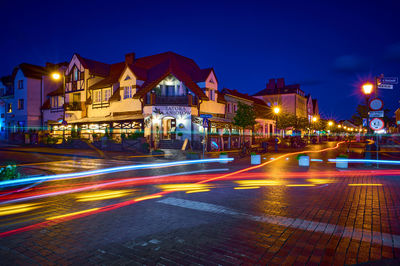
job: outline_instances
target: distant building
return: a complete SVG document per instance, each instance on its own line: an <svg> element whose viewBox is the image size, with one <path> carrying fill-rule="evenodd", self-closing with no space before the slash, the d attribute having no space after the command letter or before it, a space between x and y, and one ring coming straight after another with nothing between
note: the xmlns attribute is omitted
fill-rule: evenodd
<svg viewBox="0 0 400 266"><path fill-rule="evenodd" d="M400 131L400 108L398 108L395 112L395 115L396 125L399 133Z"/></svg>
<svg viewBox="0 0 400 266"><path fill-rule="evenodd" d="M319 119L320 117L319 112L319 108L317 99L312 99L311 95L309 94L306 96L307 100L307 117L309 121L311 121L313 117L317 117Z"/></svg>
<svg viewBox="0 0 400 266"><path fill-rule="evenodd" d="M300 88L300 84L286 85L283 77L278 79L270 79L266 86L266 88L260 91L253 95L255 97L261 99L265 102L272 106L277 105L281 107L282 113L286 113L295 115L298 117L308 117L307 106L307 99L304 92Z"/></svg>

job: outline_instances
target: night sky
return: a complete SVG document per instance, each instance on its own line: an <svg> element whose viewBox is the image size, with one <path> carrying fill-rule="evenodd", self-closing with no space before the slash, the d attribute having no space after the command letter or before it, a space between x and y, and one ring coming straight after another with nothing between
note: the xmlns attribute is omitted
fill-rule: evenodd
<svg viewBox="0 0 400 266"><path fill-rule="evenodd" d="M195 60L201 68L214 67L221 89L225 87L252 94L264 88L268 79L284 77L287 84L300 83L303 90L319 100L320 113L326 118L343 119L350 118L358 102L364 101L359 92L359 86L363 81L383 73L387 76L400 76L400 1L328 1L294 1L195 1L114 1L1 1L0 76L8 75L17 64L24 62L43 65L47 62L69 61L74 52L91 59L112 63L123 61L126 53L135 51L137 58L167 51L173 51ZM379 90L379 96L385 100L385 106L393 111L400 106L400 84L393 90Z"/></svg>

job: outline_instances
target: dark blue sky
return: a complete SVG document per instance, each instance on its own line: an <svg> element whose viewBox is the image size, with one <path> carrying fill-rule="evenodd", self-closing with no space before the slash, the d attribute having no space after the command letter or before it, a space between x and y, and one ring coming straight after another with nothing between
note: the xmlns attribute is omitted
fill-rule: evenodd
<svg viewBox="0 0 400 266"><path fill-rule="evenodd" d="M325 118L348 119L354 111L357 103L363 101L357 88L362 81L382 73L386 76L400 76L400 19L400 1L328 1L288 1L162 1L115 1L2 1L0 21L0 51L1 57L0 76L9 74L18 63L25 62L42 65L46 62L69 61L74 51L88 58L111 63L124 60L124 53L133 52L139 57L166 51L173 51L193 59L202 67L214 67L221 87L227 87L252 94L264 88L268 78L284 77L287 83L300 83L303 90L319 100L320 111ZM400 94L398 85L393 91L387 90L378 91L385 102L385 106L393 111L399 107Z"/></svg>

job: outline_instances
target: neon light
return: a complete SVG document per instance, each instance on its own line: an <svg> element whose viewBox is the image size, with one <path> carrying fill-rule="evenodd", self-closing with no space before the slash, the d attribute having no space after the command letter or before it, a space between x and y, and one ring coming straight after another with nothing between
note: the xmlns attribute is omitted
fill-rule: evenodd
<svg viewBox="0 0 400 266"><path fill-rule="evenodd" d="M0 182L0 187L3 187L19 185L29 183L41 181L46 181L77 178L110 173L120 172L141 169L150 169L155 168L177 166L182 165L204 163L209 163L225 161L232 161L234 158L214 158L212 159L191 160L185 161L180 161L165 163L152 164L136 165L132 165L101 169L81 172L75 173L62 174L46 176L26 178L22 179L14 180L9 180Z"/></svg>

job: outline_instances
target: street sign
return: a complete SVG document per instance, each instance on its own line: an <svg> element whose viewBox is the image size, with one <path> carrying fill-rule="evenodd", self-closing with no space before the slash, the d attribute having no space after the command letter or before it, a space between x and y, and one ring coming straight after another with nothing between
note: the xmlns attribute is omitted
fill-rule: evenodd
<svg viewBox="0 0 400 266"><path fill-rule="evenodd" d="M200 116L201 118L205 118L208 119L214 117L210 114L201 114Z"/></svg>
<svg viewBox="0 0 400 266"><path fill-rule="evenodd" d="M370 111L369 113L369 117L373 118L378 117L384 117L384 111Z"/></svg>
<svg viewBox="0 0 400 266"><path fill-rule="evenodd" d="M380 89L393 89L393 85L391 84L379 84L378 87Z"/></svg>
<svg viewBox="0 0 400 266"><path fill-rule="evenodd" d="M386 84L398 84L398 77L383 77L379 79L381 83Z"/></svg>
<svg viewBox="0 0 400 266"><path fill-rule="evenodd" d="M371 100L369 104L370 109L374 111L378 111L382 109L383 107L383 102L382 100L378 98L375 98Z"/></svg>
<svg viewBox="0 0 400 266"><path fill-rule="evenodd" d="M203 125L201 125L205 128L208 128L209 126L209 120L207 118L203 118Z"/></svg>
<svg viewBox="0 0 400 266"><path fill-rule="evenodd" d="M367 118L363 118L362 125L364 127L366 127L368 123L368 119Z"/></svg>
<svg viewBox="0 0 400 266"><path fill-rule="evenodd" d="M384 121L382 119L378 118L373 118L370 122L370 124L369 125L372 130L377 131L378 131L384 128Z"/></svg>

